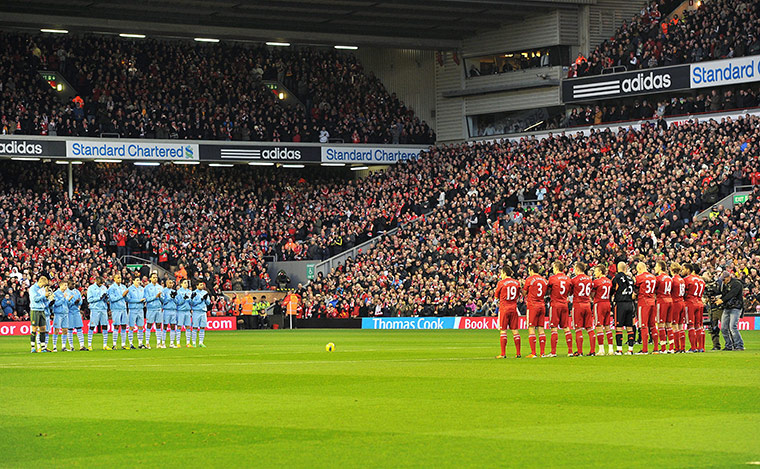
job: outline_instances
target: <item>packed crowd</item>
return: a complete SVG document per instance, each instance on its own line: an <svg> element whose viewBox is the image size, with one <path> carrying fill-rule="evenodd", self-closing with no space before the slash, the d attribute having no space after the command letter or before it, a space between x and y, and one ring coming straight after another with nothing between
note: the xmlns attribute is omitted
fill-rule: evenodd
<svg viewBox="0 0 760 469"><path fill-rule="evenodd" d="M147 259L178 276L195 282L203 279L214 296L220 291L269 289L278 283L267 274L267 260L326 259L422 214L427 204L410 203L405 191L413 185L411 173L403 180L390 180L377 173L362 181L351 180L348 172L331 169L298 171L245 167L230 171L200 166L168 165L148 169L125 165L86 164L75 167L76 192L70 200L66 194L65 168L57 165L0 162L0 296L5 317L21 317L28 312L28 300L21 293L42 271L54 279L72 277L90 281L97 275L110 276L112 272L131 263L133 258Z"/></svg>
<svg viewBox="0 0 760 469"><path fill-rule="evenodd" d="M0 33L0 111L2 132L20 134L94 136L106 133L133 138L153 138L313 142L340 141L358 143L434 143L436 134L394 95L389 93L375 76L365 71L353 56L332 50L301 48L271 48L225 43L203 44L180 41L132 40L99 35L71 36ZM54 90L38 75L41 70L59 71L76 90L82 102L60 103ZM277 81L298 97L302 105L287 106L263 81Z"/></svg>
<svg viewBox="0 0 760 469"><path fill-rule="evenodd" d="M611 39L604 42L587 57L579 56L568 72L568 77L599 75L605 69L622 66L629 70L634 70L760 54L760 0L703 0L697 9L684 12L683 18L674 17L670 19L666 17L679 2L664 0L653 0L635 17L622 25Z"/></svg>
<svg viewBox="0 0 760 469"><path fill-rule="evenodd" d="M757 241L757 194L733 213L726 209L703 221L693 221L694 215L732 192L735 185L760 183L760 166L756 157L760 140L760 118L747 116L736 120L690 122L681 126L646 125L618 132L594 131L589 135L554 135L542 140L527 137L518 141L438 147L423 160L389 171L427 175L416 189L422 197L440 192L438 209L412 223L404 223L400 230L372 249L302 289L306 316L328 317L414 315L492 314L492 296L501 264L511 265L517 278L527 278L526 265L533 261L548 270L552 260L610 266L639 254L651 261L663 259L696 264L708 272L730 267L747 283L748 307L755 307L758 290L752 273L760 260L760 246ZM520 204L520 200L536 200L531 206Z"/></svg>

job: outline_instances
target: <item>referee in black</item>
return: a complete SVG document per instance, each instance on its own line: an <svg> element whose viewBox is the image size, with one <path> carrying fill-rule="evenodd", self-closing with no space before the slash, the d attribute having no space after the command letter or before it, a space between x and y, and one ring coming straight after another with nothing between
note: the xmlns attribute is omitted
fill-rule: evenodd
<svg viewBox="0 0 760 469"><path fill-rule="evenodd" d="M624 262L618 262L617 267L617 273L613 279L611 292L616 321L616 355L623 355L622 349L623 333L627 330L627 338L628 348L627 355L632 355L635 338L635 333L633 327L633 320L635 312L635 308L633 300L633 295L635 283L633 278L630 276L628 265Z"/></svg>

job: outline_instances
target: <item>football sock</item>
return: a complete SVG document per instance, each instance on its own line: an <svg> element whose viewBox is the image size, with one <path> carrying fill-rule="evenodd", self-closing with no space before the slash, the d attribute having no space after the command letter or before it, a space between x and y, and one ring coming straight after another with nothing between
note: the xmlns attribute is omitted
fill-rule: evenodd
<svg viewBox="0 0 760 469"><path fill-rule="evenodd" d="M513 336L513 339L516 352L516 356L520 356L521 354L521 339L520 335L515 335L517 336ZM203 343L203 338L205 334L205 329L201 329L200 333L201 337L200 342Z"/></svg>
<svg viewBox="0 0 760 469"><path fill-rule="evenodd" d="M674 337L673 330L670 326L666 328L666 333L667 345L666 349L671 350L675 349L674 348Z"/></svg>
<svg viewBox="0 0 760 469"><path fill-rule="evenodd" d="M192 328L185 327L186 344L190 344L191 342L191 337L192 335L191 330Z"/></svg>
<svg viewBox="0 0 760 469"><path fill-rule="evenodd" d="M169 331L170 335L170 344L174 344L175 342L175 333L174 329L170 329Z"/></svg>
<svg viewBox="0 0 760 469"><path fill-rule="evenodd" d="M88 331L88 347L91 347L92 344L92 340L95 328L91 326Z"/></svg>
<svg viewBox="0 0 760 469"><path fill-rule="evenodd" d="M197 342L197 329L192 329L192 343L194 346Z"/></svg>
<svg viewBox="0 0 760 469"><path fill-rule="evenodd" d="M101 332L103 336L103 345L104 349L107 345L108 339L108 328L106 327L102 327L101 330Z"/></svg>
<svg viewBox="0 0 760 469"><path fill-rule="evenodd" d="M558 331L552 331L551 334L551 351L552 355L556 355L557 350L558 338Z"/></svg>
<svg viewBox="0 0 760 469"><path fill-rule="evenodd" d="M616 341L617 351L622 351L623 333L622 331L616 331Z"/></svg>
<svg viewBox="0 0 760 469"><path fill-rule="evenodd" d="M608 329L606 334L607 338L607 344L611 347L612 347L614 338L614 334L612 329Z"/></svg>
<svg viewBox="0 0 760 469"><path fill-rule="evenodd" d="M47 348L47 344L49 339L49 336L47 332L41 332L40 334L40 338L41 342L44 342L44 348Z"/></svg>
<svg viewBox="0 0 760 469"><path fill-rule="evenodd" d="M32 332L30 335L31 348L34 349L36 348L38 340L37 337L37 333Z"/></svg>
<svg viewBox="0 0 760 469"><path fill-rule="evenodd" d="M534 334L529 334L529 344L531 351L531 353L535 355L536 353L536 338Z"/></svg>
<svg viewBox="0 0 760 469"><path fill-rule="evenodd" d="M132 346L134 333L132 327L128 328L128 341L131 346Z"/></svg>
<svg viewBox="0 0 760 469"><path fill-rule="evenodd" d="M73 349L73 342L74 344L73 337L73 330L69 329L67 334L68 342L69 346Z"/></svg>
<svg viewBox="0 0 760 469"><path fill-rule="evenodd" d="M540 354L543 355L545 354L546 342L546 337L545 333L540 333L539 338Z"/></svg>
<svg viewBox="0 0 760 469"><path fill-rule="evenodd" d="M566 342L568 350L568 354L572 354L573 352L572 333L570 330L566 330L565 333Z"/></svg>
<svg viewBox="0 0 760 469"><path fill-rule="evenodd" d="M698 328L698 342L699 348L700 350L704 350L705 346L705 338L706 336L705 331L703 327Z"/></svg>
<svg viewBox="0 0 760 469"><path fill-rule="evenodd" d="M596 332L595 336L596 338L596 344L597 352L603 352L604 346L604 333L603 331L601 332Z"/></svg>
<svg viewBox="0 0 760 469"><path fill-rule="evenodd" d="M41 337L40 332L37 332L33 334L35 338L34 339L36 348L40 348L41 343L40 338Z"/></svg>
<svg viewBox="0 0 760 469"><path fill-rule="evenodd" d="M501 355L504 356L506 355L506 351L507 337L506 333L501 333L500 336L500 343Z"/></svg>
<svg viewBox="0 0 760 469"><path fill-rule="evenodd" d="M120 328L118 326L114 326L113 331L113 338L112 343L113 341L113 347L116 348L117 346L118 337Z"/></svg>
<svg viewBox="0 0 760 469"><path fill-rule="evenodd" d="M644 353L648 353L649 330L648 326L642 326L641 328L640 326L642 345L642 350Z"/></svg>
<svg viewBox="0 0 760 469"><path fill-rule="evenodd" d="M142 328L138 328L137 332L137 336L139 344L142 345L143 343L143 330Z"/></svg>
<svg viewBox="0 0 760 469"><path fill-rule="evenodd" d="M696 332L694 328L693 327L689 327L688 332L690 345L691 349L693 349L698 348L696 344Z"/></svg>
<svg viewBox="0 0 760 469"><path fill-rule="evenodd" d="M628 342L627 340L629 350L632 350L633 346L635 342L635 338L636 334L635 331L631 330L632 331L628 331Z"/></svg>
<svg viewBox="0 0 760 469"><path fill-rule="evenodd" d="M595 333L593 329L588 329L588 333L590 344L590 353L595 353L596 345L596 337Z"/></svg>
<svg viewBox="0 0 760 469"><path fill-rule="evenodd" d="M85 346L83 330L81 329L77 329L77 337L81 348Z"/></svg>
<svg viewBox="0 0 760 469"><path fill-rule="evenodd" d="M145 333L145 344L149 346L151 334L151 328L149 327L147 327ZM157 343L160 343L160 340L159 342L158 337L159 335L157 330L156 334L157 338Z"/></svg>
<svg viewBox="0 0 760 469"><path fill-rule="evenodd" d="M575 332L576 338L576 343L577 353L582 354L583 350L583 331L579 329Z"/></svg>

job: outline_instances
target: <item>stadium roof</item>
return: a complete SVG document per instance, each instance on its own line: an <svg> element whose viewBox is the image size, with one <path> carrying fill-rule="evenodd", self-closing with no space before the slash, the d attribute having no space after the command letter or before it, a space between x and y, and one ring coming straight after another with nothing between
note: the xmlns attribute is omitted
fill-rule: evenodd
<svg viewBox="0 0 760 469"><path fill-rule="evenodd" d="M478 32L521 21L527 16L557 9L575 9L580 4L593 4L596 0L275 0L134 0L126 2L115 0L30 0L21 2L0 2L0 27L57 27L71 30L172 35L201 35L224 39L279 41L313 44L334 44L337 39L357 45L453 49L457 47L459 40Z"/></svg>

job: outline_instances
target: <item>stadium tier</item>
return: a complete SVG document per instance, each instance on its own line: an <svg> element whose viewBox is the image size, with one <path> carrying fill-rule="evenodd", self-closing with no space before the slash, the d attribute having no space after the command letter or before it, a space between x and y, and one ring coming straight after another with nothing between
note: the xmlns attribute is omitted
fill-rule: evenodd
<svg viewBox="0 0 760 469"><path fill-rule="evenodd" d="M104 134L135 138L295 142L404 143L434 143L436 134L394 95L389 93L375 76L365 72L353 56L333 50L302 47L295 50L229 43L202 44L185 41L153 40L131 40L114 36L92 35L71 36L31 35L5 32L0 35L0 69L5 72L0 88L0 115L3 134L78 136L96 137ZM76 101L61 103L54 88L39 78L42 71L60 73L77 94ZM291 93L296 99L287 104L282 99ZM47 80L56 87L58 82Z"/></svg>
<svg viewBox="0 0 760 469"><path fill-rule="evenodd" d="M683 2L663 0L651 0L638 15L622 25L612 37L597 47L585 58L581 53L568 71L568 78L600 74L618 68L636 70L721 59L756 55L760 54L760 0L704 0L700 2L689 2L689 6L696 5L695 10L686 9L680 17L674 10Z"/></svg>

